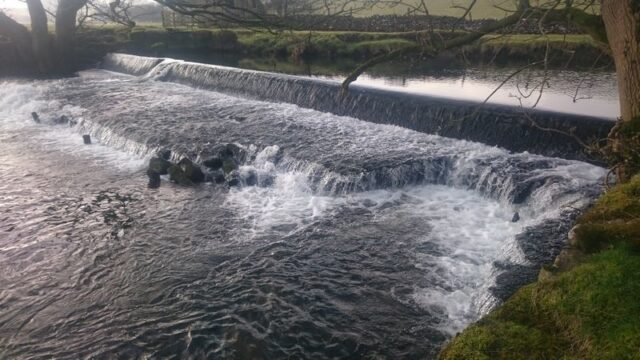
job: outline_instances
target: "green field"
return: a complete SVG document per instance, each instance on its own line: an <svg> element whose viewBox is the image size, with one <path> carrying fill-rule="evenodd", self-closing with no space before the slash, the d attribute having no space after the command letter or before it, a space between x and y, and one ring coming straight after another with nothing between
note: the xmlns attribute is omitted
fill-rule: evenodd
<svg viewBox="0 0 640 360"><path fill-rule="evenodd" d="M503 18L511 12L504 10L515 10L515 0L477 0L471 12L471 19L496 19ZM471 0L424 0L430 15L450 16L459 17L463 15ZM393 6L380 4L366 10L361 11L353 15L360 16L383 15L406 15L410 9L421 8L422 0L405 0L403 5ZM531 0L531 4L535 6L548 6L550 2L545 0ZM424 10L416 14L424 14Z"/></svg>
<svg viewBox="0 0 640 360"><path fill-rule="evenodd" d="M493 18L501 18L505 16L506 12L496 7L497 6L502 8L513 9L513 0L478 0L471 13L472 19ZM471 0L426 0L424 1L430 14L434 15L455 16L462 16L465 11L459 7L467 7ZM358 13L358 16L383 15L395 14L398 15L406 15L408 10L412 7L420 7L421 0L408 0L404 2L410 6L401 5L395 6L389 6L377 5L369 10Z"/></svg>

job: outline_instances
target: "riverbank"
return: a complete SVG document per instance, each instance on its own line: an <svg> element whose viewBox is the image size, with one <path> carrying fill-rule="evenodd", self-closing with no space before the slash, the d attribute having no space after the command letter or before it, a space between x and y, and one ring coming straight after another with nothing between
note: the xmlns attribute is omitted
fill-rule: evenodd
<svg viewBox="0 0 640 360"><path fill-rule="evenodd" d="M440 360L484 359L640 359L640 304L637 300L640 295L640 174L628 183L618 186L606 193L597 204L580 218L569 239L570 247L560 254L553 266L542 269L538 282L525 286L502 306L454 338L440 353Z"/></svg>
<svg viewBox="0 0 640 360"><path fill-rule="evenodd" d="M84 28L78 32L79 43L84 45L80 51L83 63L92 64L109 52L118 51L150 56L162 56L179 51L203 54L242 54L266 58L287 59L291 61L321 61L358 63L369 58L424 41L426 36L434 36L425 32L363 32L331 31L307 32L297 31L278 33L261 32L243 29L227 30L196 30L184 28L168 29L157 27L140 27L129 29L117 27ZM601 52L588 35L550 35L545 38L535 35L517 34L505 36L490 35L475 44L463 48L458 51L443 54L435 60L459 65L489 63L499 64L538 61L543 57L548 43L550 48L549 61L551 66L578 69L588 69L612 66L609 57ZM442 36L452 36L450 31Z"/></svg>
<svg viewBox="0 0 640 360"><path fill-rule="evenodd" d="M419 32L291 31L276 33L246 29L221 30L217 29L165 28L154 26L141 26L130 29L118 26L82 27L77 31L76 68L93 68L108 52L123 52L148 56L169 56L180 53L203 58L221 55L240 55L289 62L293 64L302 62L331 63L351 70L367 59L398 49L428 41L429 37L451 37L457 33L445 30L439 33ZM529 34L508 35L489 35L474 44L449 52L439 54L437 58L427 61L419 54L403 58L414 62L445 64L449 67L490 64L501 66L526 64L542 60L549 44L548 67L578 70L613 69L612 60L598 48L588 35L572 34L552 34L545 37ZM28 70L19 62L15 46L6 40L0 39L0 76L25 75Z"/></svg>

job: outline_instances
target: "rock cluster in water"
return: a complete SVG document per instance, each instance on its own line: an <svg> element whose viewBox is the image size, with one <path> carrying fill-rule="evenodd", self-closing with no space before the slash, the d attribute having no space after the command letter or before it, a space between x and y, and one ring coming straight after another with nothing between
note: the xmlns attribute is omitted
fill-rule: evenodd
<svg viewBox="0 0 640 360"><path fill-rule="evenodd" d="M240 171L240 166L246 162L248 156L246 150L235 144L229 143L215 146L210 152L209 156L201 160L201 166L186 157L181 158L177 163L171 162L172 154L171 150L162 150L150 159L147 174L149 178L149 188L158 188L161 183L161 175L168 175L170 181L183 186L191 186L195 184L206 182L233 187L242 185L253 186L259 184L259 177L255 170L248 170ZM268 185L269 181L265 180L263 185Z"/></svg>
<svg viewBox="0 0 640 360"><path fill-rule="evenodd" d="M54 125L67 125L70 127L74 127L79 123L75 120L70 118L65 115L61 116L48 121ZM32 112L31 115L32 118L35 123L40 124L43 122L37 112ZM84 144L89 145L91 144L91 136L88 134L82 135Z"/></svg>
<svg viewBox="0 0 640 360"><path fill-rule="evenodd" d="M230 186L230 187L243 185L252 186L258 185L267 186L271 185L274 180L270 177L259 177L255 169L245 169L241 171L240 167L247 161L248 156L246 150L237 144L230 143L217 145L209 152L207 157L201 160L202 166L195 163L187 157L183 157L176 163L172 162L172 151L168 149L159 150L150 160L146 173L149 179L148 188L159 188L162 180L161 176L168 175L170 181L183 186L192 186L196 184L206 182ZM67 125L71 127L77 126L78 122L63 115L46 122L55 125ZM35 123L41 124L42 120L37 112L32 112L31 117ZM92 144L91 136L87 134L82 135L84 144Z"/></svg>

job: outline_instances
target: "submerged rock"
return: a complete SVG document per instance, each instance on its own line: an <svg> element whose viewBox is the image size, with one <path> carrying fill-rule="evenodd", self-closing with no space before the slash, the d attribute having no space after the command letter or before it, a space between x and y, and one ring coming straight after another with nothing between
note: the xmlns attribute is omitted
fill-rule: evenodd
<svg viewBox="0 0 640 360"><path fill-rule="evenodd" d="M41 123L41 121L38 114L36 112L32 112L31 115L33 120L37 123Z"/></svg>
<svg viewBox="0 0 640 360"><path fill-rule="evenodd" d="M179 163L174 165L170 165L167 170L170 176L170 180L176 183L181 185L188 186L205 181L205 175L202 171L199 166L195 165L192 161L187 158L183 158ZM165 161L168 163L168 161L162 159L156 158L160 160L160 161L156 161L159 165L161 161ZM167 164L163 162L162 164Z"/></svg>
<svg viewBox="0 0 640 360"><path fill-rule="evenodd" d="M243 174L243 176L245 185L249 186L253 186L257 184L258 182L258 175L256 171L252 169L247 171Z"/></svg>
<svg viewBox="0 0 640 360"><path fill-rule="evenodd" d="M178 164L178 166L184 173L188 179L195 183L204 182L205 180L205 176L199 166L195 165L192 161L187 158L183 158Z"/></svg>
<svg viewBox="0 0 640 360"><path fill-rule="evenodd" d="M91 138L91 136L89 135L83 135L83 140L84 144L88 145L92 143Z"/></svg>
<svg viewBox="0 0 640 360"><path fill-rule="evenodd" d="M157 152L157 157L164 160L170 160L172 153L172 151L168 149L162 149Z"/></svg>
<svg viewBox="0 0 640 360"><path fill-rule="evenodd" d="M222 159L218 157L214 157L203 161L203 165L208 168L212 170L218 170L222 168L224 163Z"/></svg>
<svg viewBox="0 0 640 360"><path fill-rule="evenodd" d="M258 178L258 186L263 187L269 187L273 185L275 181L274 176L270 174L261 174Z"/></svg>
<svg viewBox="0 0 640 360"><path fill-rule="evenodd" d="M239 163L243 163L246 158L246 151L238 145L231 143L224 145L224 148L220 151L219 155L220 155L224 158L231 158L235 159Z"/></svg>
<svg viewBox="0 0 640 360"><path fill-rule="evenodd" d="M205 181L208 182L212 182L218 184L222 184L226 181L224 173L221 171L211 171L213 172L208 172L206 175Z"/></svg>
<svg viewBox="0 0 640 360"><path fill-rule="evenodd" d="M518 222L520 220L520 216L518 212L515 212L512 218L511 222L514 223Z"/></svg>
<svg viewBox="0 0 640 360"><path fill-rule="evenodd" d="M211 160L217 158L224 162L225 161L230 159L234 160L237 164L241 164L245 162L247 155L246 151L238 145L232 143L216 145L211 151L213 156Z"/></svg>
<svg viewBox="0 0 640 360"><path fill-rule="evenodd" d="M157 173L160 175L164 175L168 174L168 170L171 165L171 163L167 160L159 157L155 157L150 159L149 164L149 170Z"/></svg>
<svg viewBox="0 0 640 360"><path fill-rule="evenodd" d="M241 179L240 174L239 172L235 170L231 172L226 176L227 184L232 187L235 186L240 186L241 184Z"/></svg>
<svg viewBox="0 0 640 360"><path fill-rule="evenodd" d="M69 123L69 118L64 115L62 115L62 116L54 120L54 124L58 125L67 124Z"/></svg>
<svg viewBox="0 0 640 360"><path fill-rule="evenodd" d="M169 175L171 181L184 186L190 186L194 184L185 173L178 165L171 165L168 170Z"/></svg>
<svg viewBox="0 0 640 360"><path fill-rule="evenodd" d="M238 169L238 165L234 159L232 158L228 158L230 159L225 159L223 163L222 170L227 174L232 173L232 172L237 170Z"/></svg>
<svg viewBox="0 0 640 360"><path fill-rule="evenodd" d="M152 189L159 188L161 183L161 181L160 174L156 172L151 169L147 169L147 176L149 177L148 188Z"/></svg>

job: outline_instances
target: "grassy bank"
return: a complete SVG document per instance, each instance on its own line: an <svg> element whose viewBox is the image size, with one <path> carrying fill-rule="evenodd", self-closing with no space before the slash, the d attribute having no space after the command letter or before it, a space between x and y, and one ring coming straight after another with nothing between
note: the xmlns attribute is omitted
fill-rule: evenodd
<svg viewBox="0 0 640 360"><path fill-rule="evenodd" d="M299 60L341 60L348 59L361 61L397 49L425 41L426 33L324 32L311 32L291 31L278 34L248 30L188 29L184 28L166 29L158 27L146 26L129 30L117 27L90 28L79 31L80 44L85 51L90 50L89 57L109 51L123 51L162 56L167 51L189 50L187 51L238 53L260 57ZM516 35L504 36L490 35L475 44L466 47L459 52L452 52L443 56L475 63L541 60L548 41L553 51L550 57L552 64L564 65L569 62L575 67L591 67L600 53L591 39L586 35L552 35L546 38L533 35ZM448 32L442 35L450 37L452 33ZM606 63L605 55L601 62Z"/></svg>
<svg viewBox="0 0 640 360"><path fill-rule="evenodd" d="M245 32L237 32L239 41L247 51L253 54L302 57L338 57L367 58L386 53L393 50L422 43L429 34L423 33L373 33L351 32L291 32L277 35L266 33ZM555 53L551 55L552 59L561 57L565 61L570 54L576 55L575 62L582 62L581 56L591 59L600 52L591 38L587 35L551 35L547 37L543 37L536 35L511 35L507 36L489 35L477 43L467 46L463 50L468 60L506 58L524 60L543 57L547 42ZM453 35L446 33L445 38Z"/></svg>
<svg viewBox="0 0 640 360"><path fill-rule="evenodd" d="M640 259L640 174L629 183L618 186L603 196L594 207L580 218L574 234L570 239L572 247L559 257L555 265L542 272L541 280L521 289L502 306L454 338L443 350L440 356L440 360L485 359L606 359L640 359Z"/></svg>

